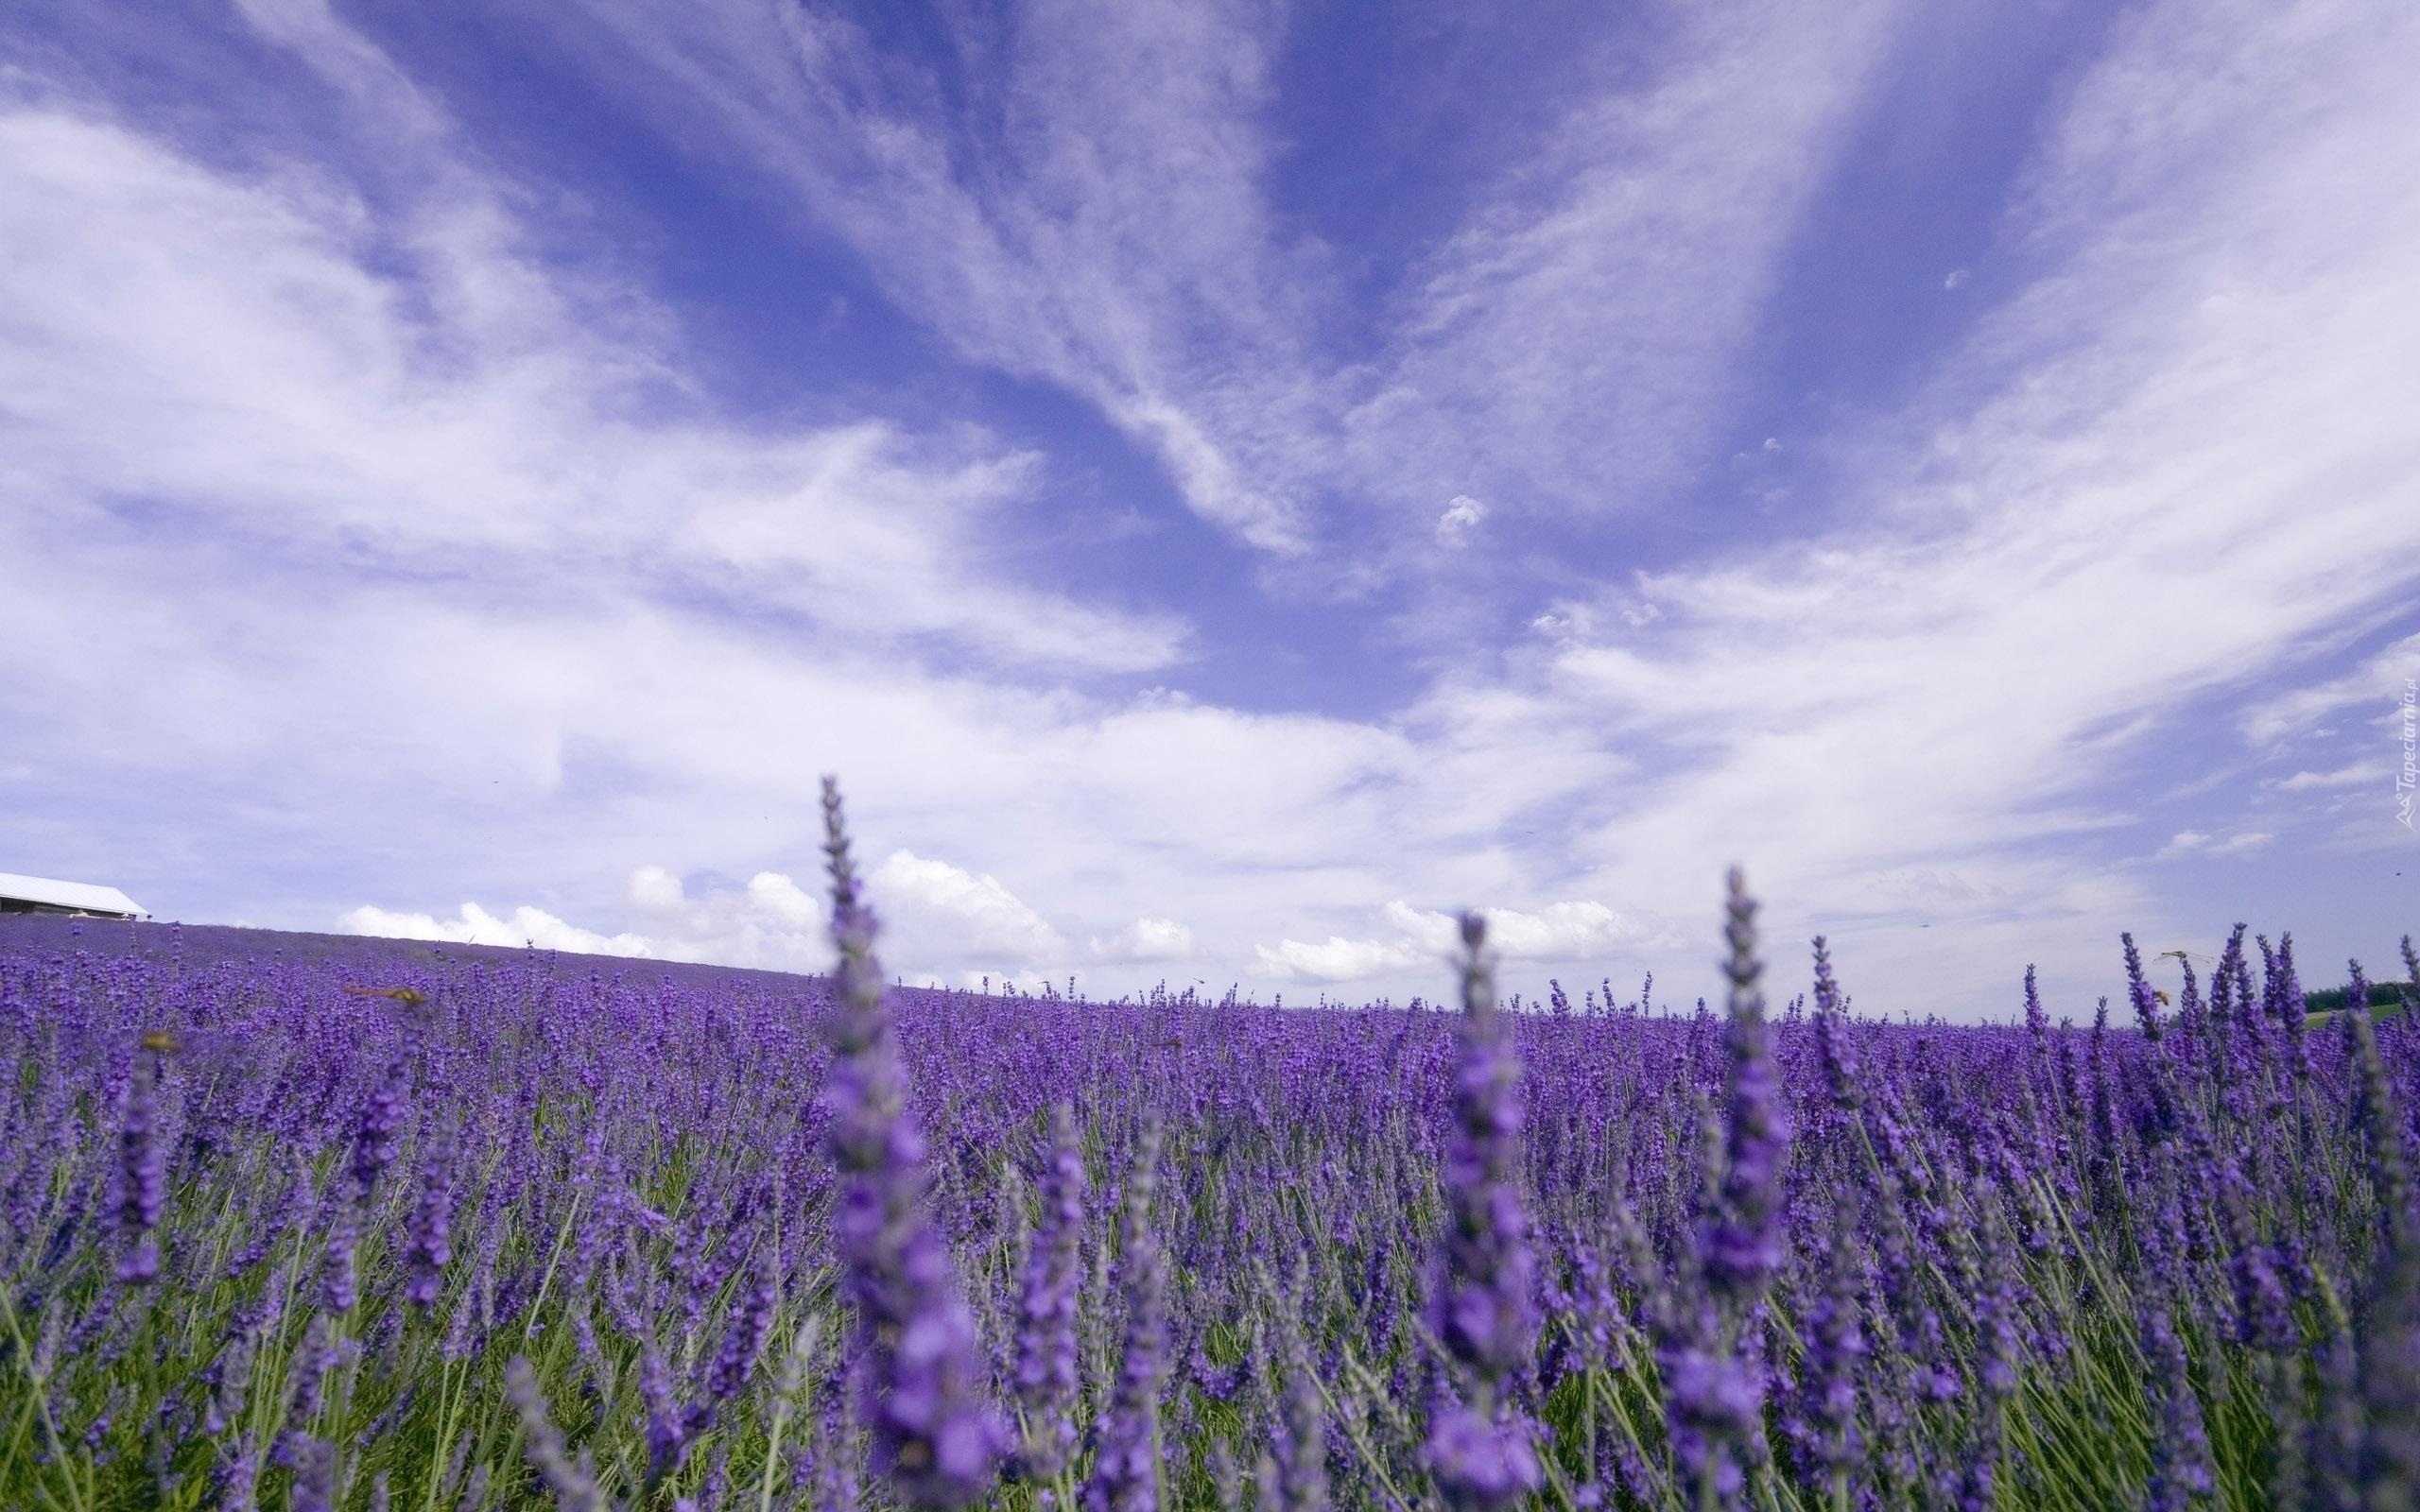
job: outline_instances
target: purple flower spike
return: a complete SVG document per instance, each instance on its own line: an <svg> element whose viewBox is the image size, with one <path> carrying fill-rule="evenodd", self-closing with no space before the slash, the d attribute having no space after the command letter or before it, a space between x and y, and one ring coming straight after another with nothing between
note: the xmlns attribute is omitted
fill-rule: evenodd
<svg viewBox="0 0 2420 1512"><path fill-rule="evenodd" d="M1708 1151L1709 1169L1720 1163L1720 1185L1708 1193L1698 1216L1696 1241L1703 1298L1667 1302L1658 1354L1666 1393L1666 1420L1685 1502L1728 1506L1737 1503L1749 1467L1767 1458L1762 1431L1764 1372L1752 1366L1761 1353L1754 1341L1757 1311L1786 1252L1781 1186L1791 1129L1781 1097L1779 1074L1767 1043L1754 923L1755 907L1736 867L1727 878L1728 1090L1720 1151ZM1875 1126L1887 1151L1894 1122L1886 1109ZM1884 1259L1886 1290L1896 1267L1887 1252ZM1822 993L1833 998L1826 956Z"/></svg>
<svg viewBox="0 0 2420 1512"><path fill-rule="evenodd" d="M1746 892L1743 873L1736 867L1729 875L1728 945L1730 1079L1725 1139L1725 1167L1720 1207L1700 1235L1707 1282L1716 1297L1744 1309L1758 1300L1783 1259L1785 1235L1781 1223L1781 1184L1791 1132L1789 1115L1780 1096L1780 1075L1768 1048L1763 999L1756 984L1763 969L1754 953L1754 902Z"/></svg>
<svg viewBox="0 0 2420 1512"><path fill-rule="evenodd" d="M522 1421L527 1458L553 1491L562 1512L605 1512L607 1503L596 1484L587 1454L572 1455L560 1430L552 1423L547 1402L527 1359L516 1355L507 1364L506 1395Z"/></svg>
<svg viewBox="0 0 2420 1512"><path fill-rule="evenodd" d="M709 1406L727 1400L741 1391L760 1354L769 1329L776 1299L774 1280L768 1268L761 1266L741 1297L737 1313L708 1372L705 1390Z"/></svg>
<svg viewBox="0 0 2420 1512"><path fill-rule="evenodd" d="M1325 1407L1310 1351L1298 1328L1289 1322L1284 1332L1283 1362L1286 1374L1282 1396L1282 1418L1276 1437L1275 1495L1270 1501L1279 1512L1325 1512L1330 1504Z"/></svg>
<svg viewBox="0 0 2420 1512"><path fill-rule="evenodd" d="M980 1371L974 1321L953 1282L947 1253L925 1213L924 1142L905 1108L905 1083L886 1009L881 971L873 954L875 921L859 896L835 780L823 785L827 854L834 897L832 934L839 954L833 1065L825 1097L831 1113L829 1147L841 1180L834 1232L843 1272L843 1295L856 1310L863 1421L872 1433L873 1469L911 1508L954 1508L973 1504L990 1491L1004 1432L977 1393Z"/></svg>
<svg viewBox="0 0 2420 1512"><path fill-rule="evenodd" d="M2179 1512L2211 1492L2215 1485L2211 1456L2200 1404L2187 1377L2186 1353L2165 1302L2146 1302L2139 1311L2141 1343L2152 1387L2157 1417L2146 1505L2152 1512Z"/></svg>
<svg viewBox="0 0 2420 1512"><path fill-rule="evenodd" d="M330 1313L341 1314L350 1311L358 1299L358 1284L354 1263L355 1250L360 1237L361 1212L356 1205L349 1202L340 1203L327 1238L322 1256L322 1303Z"/></svg>
<svg viewBox="0 0 2420 1512"><path fill-rule="evenodd" d="M1443 1246L1444 1275L1435 1328L1452 1360L1471 1381L1472 1400L1466 1405L1445 1399L1432 1413L1425 1456L1447 1502L1460 1507L1495 1508L1537 1487L1539 1469L1525 1420L1499 1410L1502 1385L1533 1362L1536 1333L1534 1265L1518 1183L1525 1113L1521 1096L1521 1062L1496 1006L1482 917L1463 915L1461 1057L1456 1087L1456 1118L1443 1173L1448 1221Z"/></svg>
<svg viewBox="0 0 2420 1512"><path fill-rule="evenodd" d="M2420 1222L2411 1209L2411 1177L2402 1121L2368 1014L2356 1005L2344 1014L2356 1076L2356 1111L2364 1128L2379 1230L2375 1250L2372 1315L2359 1352L2359 1416L2364 1427L2359 1452L2359 1480L2367 1494L2367 1507L2420 1506L2420 1373L2412 1363L2420 1357ZM2347 1004L2362 1004L2368 985L2356 962Z"/></svg>
<svg viewBox="0 0 2420 1512"><path fill-rule="evenodd" d="M1447 1402L1433 1412L1425 1456L1449 1503L1459 1507L1499 1509L1517 1506L1543 1485L1543 1472L1534 1449L1530 1424L1510 1414L1494 1419L1464 1404Z"/></svg>
<svg viewBox="0 0 2420 1512"><path fill-rule="evenodd" d="M1735 1503L1745 1481L1738 1446L1753 1435L1762 1404L1758 1385L1743 1362L1728 1353L1692 1348L1668 1353L1662 1364L1673 1455L1697 1505L1709 1501L1727 1507Z"/></svg>
<svg viewBox="0 0 2420 1512"><path fill-rule="evenodd" d="M1147 1116L1125 1184L1118 1263L1126 1311L1124 1352L1111 1401L1101 1426L1093 1476L1086 1487L1085 1503L1094 1512L1156 1512L1159 1503L1159 1399L1166 1371L1166 1271L1151 1216L1157 1183L1161 1134L1156 1117Z"/></svg>
<svg viewBox="0 0 2420 1512"><path fill-rule="evenodd" d="M450 1226L455 1201L454 1182L458 1136L455 1126L449 1122L434 1137L424 1166L420 1194L408 1222L406 1259L408 1279L405 1294L408 1301L423 1308L433 1304L441 1291L443 1269L451 1259Z"/></svg>
<svg viewBox="0 0 2420 1512"><path fill-rule="evenodd" d="M165 1035L154 1034L144 1037L147 1057L130 1086L120 1143L121 1169L120 1220L128 1246L117 1272L121 1280L140 1285L157 1279L161 1258L154 1233L165 1206L165 1159L157 1138L159 1083L163 1074L163 1056L169 1043Z"/></svg>
<svg viewBox="0 0 2420 1512"><path fill-rule="evenodd" d="M653 1341L642 1345L639 1375L640 1396L645 1408L644 1434L648 1452L648 1484L659 1483L681 1468L688 1449L688 1420L679 1409L668 1366Z"/></svg>
<svg viewBox="0 0 2420 1512"><path fill-rule="evenodd" d="M1078 1439L1074 1413L1079 1386L1078 1303L1086 1175L1071 1106L1062 1102L1052 1109L1050 1160L1041 1185L1041 1216L1025 1270L1017 1330L1014 1383L1026 1428L1021 1469L1028 1479L1046 1480L1062 1473Z"/></svg>
<svg viewBox="0 0 2420 1512"><path fill-rule="evenodd" d="M1854 1111L1863 1104L1858 1057L1831 966L1825 937L1814 937L1815 1005L1814 1028L1820 1058L1835 1103L1843 1110Z"/></svg>
<svg viewBox="0 0 2420 1512"><path fill-rule="evenodd" d="M356 1199L367 1203L378 1179L397 1154L397 1141L406 1103L408 1062L400 1057L391 1062L382 1082L364 1106L355 1130L350 1168Z"/></svg>
<svg viewBox="0 0 2420 1512"><path fill-rule="evenodd" d="M1804 1351L1797 1407L1803 1471L1811 1484L1835 1490L1838 1501L1851 1489L1848 1477L1861 1449L1857 1429L1858 1373L1870 1350L1864 1335L1857 1270L1860 1255L1855 1201L1843 1193L1837 1206L1824 1289L1807 1304L1802 1321Z"/></svg>
<svg viewBox="0 0 2420 1512"><path fill-rule="evenodd" d="M2155 1041L2161 1037L2162 1027L2159 1020L2156 994L2145 976L2140 954L2130 932L2120 936L2131 1003L2135 1010L2138 1024L2147 1040Z"/></svg>

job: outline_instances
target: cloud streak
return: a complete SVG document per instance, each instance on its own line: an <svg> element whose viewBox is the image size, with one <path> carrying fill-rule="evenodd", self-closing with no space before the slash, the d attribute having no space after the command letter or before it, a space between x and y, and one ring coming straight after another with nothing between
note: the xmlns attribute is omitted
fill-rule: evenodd
<svg viewBox="0 0 2420 1512"><path fill-rule="evenodd" d="M2375 165L2420 157L2420 115L2402 86L2418 23L2388 7L2135 7L2047 99L1949 337L1892 398L1778 429L1737 406L1792 257L1906 15L1858 6L1821 28L1784 7L1647 28L1620 70L1583 57L1534 138L1472 171L1443 229L1410 249L1324 246L1275 206L1288 36L1260 7L1040 6L918 55L820 9L616 10L533 22L776 204L793 242L836 241L941 348L913 404L834 379L809 421L737 407L691 375L702 335L646 268L566 251L532 189L471 145L408 60L316 6L249 6L254 27L380 155L288 136L204 143L122 101L21 68L0 89L0 756L29 870L112 869L170 905L347 927L820 969L813 781L845 777L903 974L1081 978L1114 992L1155 975L1436 996L1454 905L1489 904L1514 976L1585 966L1705 982L1722 864L1745 859L1780 941L1828 929L1866 1005L1979 1010L2029 957L2081 995L2122 924L2199 938L2256 906L2325 912L2355 949L2395 927L2341 858L2394 842L2360 787L2387 753L2361 710L2414 674L2411 349L2420 342L2420 190ZM1212 567L1197 527L1141 587L1126 559L1090 575L1032 572L1037 514L1121 443L1157 458L1188 507L1251 549ZM1625 532L1683 517L1698 460L1731 449L1812 507L1681 524L1633 554ZM1117 434L947 418L981 369L1080 397Z"/></svg>
<svg viewBox="0 0 2420 1512"><path fill-rule="evenodd" d="M642 103L790 194L803 222L844 239L897 301L974 361L1066 385L1154 451L1195 510L1283 560L1337 540L1399 541L1443 485L1529 512L1599 514L1643 510L1683 477L1708 441L1727 382L1774 282L1789 234L1841 148L1861 82L1886 49L1900 8L1871 0L1815 13L1779 3L1659 11L1638 43L1592 60L1582 98L1475 187L1465 223L1402 270L1368 349L1339 354L1309 339L1340 317L1328 250L1271 207L1269 180L1282 153L1268 114L1283 15L1263 4L1065 4L1028 7L962 37L951 69L892 54L832 8L719 5L699 19L624 3L604 9L620 44L604 72Z"/></svg>

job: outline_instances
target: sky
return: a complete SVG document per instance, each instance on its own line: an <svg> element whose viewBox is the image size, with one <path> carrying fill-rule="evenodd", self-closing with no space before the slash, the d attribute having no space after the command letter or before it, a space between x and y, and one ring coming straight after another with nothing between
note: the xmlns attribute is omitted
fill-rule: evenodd
<svg viewBox="0 0 2420 1512"><path fill-rule="evenodd" d="M2395 0L1507 4L1041 0L1027 5L493 0L482 6L167 3L9 8L0 42L0 869L121 885L160 917L811 969L824 965L818 781L838 774L895 975L1116 995L1161 983L1297 1003L1443 995L1456 912L1488 911L1507 991L1713 993L1724 869L1745 866L1785 996L1822 933L1858 1012L2006 1018L2033 963L2053 1014L2082 1018L2121 981L2118 939L2213 954L2234 923L2293 937L2314 985L2390 969L2420 909L2411 793L2420 576L2420 10Z"/></svg>

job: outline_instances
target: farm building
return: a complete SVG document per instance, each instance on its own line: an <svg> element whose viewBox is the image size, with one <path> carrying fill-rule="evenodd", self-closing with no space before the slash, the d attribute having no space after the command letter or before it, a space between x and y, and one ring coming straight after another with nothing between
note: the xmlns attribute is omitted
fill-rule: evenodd
<svg viewBox="0 0 2420 1512"><path fill-rule="evenodd" d="M0 873L0 913L37 913L80 915L108 918L131 919L148 917L147 911L117 888L103 885Z"/></svg>

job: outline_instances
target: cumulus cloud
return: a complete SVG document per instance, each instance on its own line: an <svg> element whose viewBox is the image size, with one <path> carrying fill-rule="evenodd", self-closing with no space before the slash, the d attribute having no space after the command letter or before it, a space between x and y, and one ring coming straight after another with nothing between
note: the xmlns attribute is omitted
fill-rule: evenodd
<svg viewBox="0 0 2420 1512"><path fill-rule="evenodd" d="M1339 983L1363 981L1398 973L1424 971L1440 975L1460 950L1460 921L1454 914L1418 909L1398 899L1385 906L1382 917L1394 933L1392 937L1353 939L1338 936L1319 943L1282 938L1276 945L1254 947L1262 975ZM1490 949L1506 961L1523 963L1586 962L1611 965L1622 954L1667 950L1676 942L1668 927L1630 919L1598 902L1563 900L1532 912L1495 907L1482 908Z"/></svg>
<svg viewBox="0 0 2420 1512"><path fill-rule="evenodd" d="M1094 956L1103 961L1122 964L1168 962L1185 959L1195 952L1195 940L1191 928L1174 919L1145 917L1136 919L1125 929L1106 938L1096 936L1090 942Z"/></svg>
<svg viewBox="0 0 2420 1512"><path fill-rule="evenodd" d="M1057 929L994 878L902 850L890 853L867 878L867 892L879 916L889 918L906 954L928 960L944 955L953 960L995 960L1003 967L1028 967L1055 960L1066 952Z"/></svg>
<svg viewBox="0 0 2420 1512"><path fill-rule="evenodd" d="M1321 943L1284 939L1275 946L1254 946L1264 975L1334 983L1365 981L1424 964L1419 952L1405 942L1359 939L1332 936Z"/></svg>
<svg viewBox="0 0 2420 1512"><path fill-rule="evenodd" d="M825 903L786 873L761 870L740 885L715 884L695 887L666 867L650 863L631 870L623 892L627 906L643 921L643 932L610 934L579 928L539 909L522 906L504 920L469 902L453 920L372 906L353 909L337 921L346 933L491 944L535 943L559 950L718 963L821 973L833 960ZM1046 969L1059 974L1067 950L1057 930L994 878L902 850L890 854L864 879L881 931L877 948L887 966L921 981L971 981L980 974L1008 975ZM1178 958L1192 948L1190 932L1173 920L1144 919L1096 951L1106 959L1128 964Z"/></svg>
<svg viewBox="0 0 2420 1512"><path fill-rule="evenodd" d="M762 870L752 877L747 886L747 897L752 907L762 916L798 930L823 930L828 915L820 898L809 894L786 874Z"/></svg>
<svg viewBox="0 0 2420 1512"><path fill-rule="evenodd" d="M684 902L684 887L681 878L661 866L646 865L632 871L627 886L627 893L633 906L649 913L667 913L679 910Z"/></svg>
<svg viewBox="0 0 2420 1512"><path fill-rule="evenodd" d="M575 926L545 911L525 905L512 910L509 919L499 919L474 902L462 903L456 918L441 919L428 914L390 911L372 905L359 906L340 916L336 924L342 933L386 937L507 947L530 947L583 954L643 957L657 954L647 939L632 934L605 935Z"/></svg>

